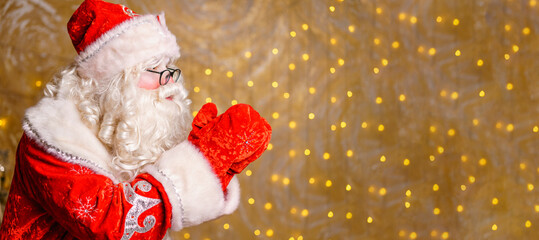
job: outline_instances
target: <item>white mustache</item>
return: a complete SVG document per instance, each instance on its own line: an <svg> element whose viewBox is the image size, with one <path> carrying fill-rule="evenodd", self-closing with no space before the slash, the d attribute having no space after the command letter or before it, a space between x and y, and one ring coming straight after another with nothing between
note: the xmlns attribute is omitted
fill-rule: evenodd
<svg viewBox="0 0 539 240"><path fill-rule="evenodd" d="M181 94L182 87L181 84L175 83L171 83L173 84L167 84L159 87L158 90L158 95L160 99L165 99L168 97L174 97Z"/></svg>
<svg viewBox="0 0 539 240"><path fill-rule="evenodd" d="M157 89L158 90L157 95L158 101L167 101L167 102L171 100L178 105L184 110L183 108L187 108L191 103L191 99L188 99L188 94L187 90L183 87L182 83L178 82L179 83L170 83L162 86Z"/></svg>

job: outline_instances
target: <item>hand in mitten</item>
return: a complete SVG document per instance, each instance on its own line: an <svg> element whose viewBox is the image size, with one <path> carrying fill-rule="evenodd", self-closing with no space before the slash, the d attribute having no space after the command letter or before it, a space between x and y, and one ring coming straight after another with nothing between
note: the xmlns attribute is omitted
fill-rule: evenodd
<svg viewBox="0 0 539 240"><path fill-rule="evenodd" d="M193 128L188 138L189 141L199 148L199 149L210 163L215 173L221 181L223 192L234 175L240 172L252 162L258 158L266 149L270 140L271 134L271 128L267 121L258 114L251 106L244 104L238 104L231 107L221 115L217 116L217 109L214 103L208 103L203 106L194 119L192 125Z"/></svg>

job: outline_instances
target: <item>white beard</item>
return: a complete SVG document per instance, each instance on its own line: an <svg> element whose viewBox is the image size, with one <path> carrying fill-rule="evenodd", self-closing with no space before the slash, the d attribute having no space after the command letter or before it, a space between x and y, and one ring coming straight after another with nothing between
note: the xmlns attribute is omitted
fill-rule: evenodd
<svg viewBox="0 0 539 240"><path fill-rule="evenodd" d="M132 84L119 92L105 93L102 102L104 113L98 136L109 148L113 156L112 166L120 172L121 177L127 180L135 176L144 165L154 163L163 152L185 140L191 128L191 114L189 108L191 102L187 97L187 92L182 84L179 82L162 86L154 90L147 90L137 87ZM121 93L119 97L116 93Z"/></svg>

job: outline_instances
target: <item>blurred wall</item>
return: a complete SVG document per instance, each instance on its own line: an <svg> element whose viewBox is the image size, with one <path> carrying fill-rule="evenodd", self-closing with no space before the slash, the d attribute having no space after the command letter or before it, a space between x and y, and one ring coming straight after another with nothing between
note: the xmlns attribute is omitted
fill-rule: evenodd
<svg viewBox="0 0 539 240"><path fill-rule="evenodd" d="M241 102L253 105L273 126L271 149L239 176L242 187L242 197L239 210L234 214L172 235L179 239L539 239L539 60L539 7L536 0L379 0L290 0L282 1L260 0L190 1L184 0L118 1L139 13L157 13L164 10L169 28L178 38L183 55L178 63L187 82L195 111L206 102L213 101L223 111L233 104ZM1 190L4 199L12 177L15 150L21 133L21 121L25 110L41 99L44 86L55 72L73 61L76 54L66 32L66 23L81 1L4 0L0 4L0 158Z"/></svg>

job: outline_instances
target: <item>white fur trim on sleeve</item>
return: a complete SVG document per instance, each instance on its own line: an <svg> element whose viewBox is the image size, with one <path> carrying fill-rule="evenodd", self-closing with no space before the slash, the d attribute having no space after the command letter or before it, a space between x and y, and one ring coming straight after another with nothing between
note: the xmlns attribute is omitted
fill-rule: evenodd
<svg viewBox="0 0 539 240"><path fill-rule="evenodd" d="M240 193L238 180L234 177L228 186L226 195L222 192L220 181L213 171L211 166L197 148L187 141L184 142L165 152L155 164L156 170L150 170L149 173L153 176L161 174L164 175L169 183L163 183L166 191L169 196L176 194L180 196L176 204L171 201L171 205L182 210L173 210L172 225L172 231L178 231L183 227L193 226L233 212L238 208Z"/></svg>

